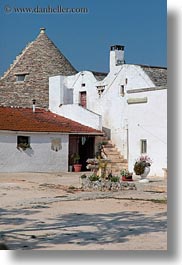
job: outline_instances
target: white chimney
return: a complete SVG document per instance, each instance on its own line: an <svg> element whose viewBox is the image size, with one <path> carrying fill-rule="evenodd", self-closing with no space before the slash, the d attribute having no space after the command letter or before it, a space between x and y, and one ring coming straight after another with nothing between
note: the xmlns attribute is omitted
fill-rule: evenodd
<svg viewBox="0 0 182 265"><path fill-rule="evenodd" d="M111 46L110 51L110 72L111 72L116 70L118 65L121 65L125 63L124 56L124 46L118 45L113 45L115 46Z"/></svg>
<svg viewBox="0 0 182 265"><path fill-rule="evenodd" d="M35 112L35 106L36 100L34 99L32 101L33 103L32 108L34 114Z"/></svg>

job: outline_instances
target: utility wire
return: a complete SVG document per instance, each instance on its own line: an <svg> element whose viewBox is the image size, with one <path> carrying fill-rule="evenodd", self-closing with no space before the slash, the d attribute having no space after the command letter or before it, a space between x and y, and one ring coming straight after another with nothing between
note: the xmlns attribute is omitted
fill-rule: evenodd
<svg viewBox="0 0 182 265"><path fill-rule="evenodd" d="M167 143L160 138L149 131L145 129L142 125L138 124L139 128L140 127L145 131L157 139L164 144L167 145Z"/></svg>

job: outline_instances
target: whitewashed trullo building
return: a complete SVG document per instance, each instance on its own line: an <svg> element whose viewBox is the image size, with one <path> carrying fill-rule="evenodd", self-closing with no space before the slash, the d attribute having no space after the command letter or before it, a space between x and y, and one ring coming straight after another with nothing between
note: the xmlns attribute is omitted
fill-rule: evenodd
<svg viewBox="0 0 182 265"><path fill-rule="evenodd" d="M97 129L105 131L112 142L128 162L129 171L133 171L133 166L137 158L141 155L149 155L153 162L150 174L154 176L164 176L163 168L167 169L167 69L163 67L157 67L142 65L126 64L124 57L124 46L119 45L111 46L110 53L110 70L108 74L88 71L82 71L70 76L53 76L49 78L49 109L53 112L91 127Z"/></svg>

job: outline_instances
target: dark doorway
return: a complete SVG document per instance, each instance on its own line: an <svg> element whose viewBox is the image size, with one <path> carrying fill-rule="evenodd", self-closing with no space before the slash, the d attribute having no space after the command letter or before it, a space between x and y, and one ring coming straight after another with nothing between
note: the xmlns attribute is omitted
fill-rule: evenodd
<svg viewBox="0 0 182 265"><path fill-rule="evenodd" d="M95 137L91 136L82 136L81 138L80 136L79 146L80 158L80 162L82 165L82 171L86 171L87 170L86 167L87 165L86 160L89 158L94 158L95 156L95 147L94 149L95 143Z"/></svg>
<svg viewBox="0 0 182 265"><path fill-rule="evenodd" d="M72 165L71 156L72 154L77 153L79 154L80 158L80 159L79 163L82 164L82 171L86 171L87 170L86 167L87 165L86 160L89 158L94 158L95 156L95 138L94 136L82 135L70 135L69 140L69 165Z"/></svg>
<svg viewBox="0 0 182 265"><path fill-rule="evenodd" d="M87 96L86 91L82 91L84 92L80 92L80 105L84 108L88 107L87 106Z"/></svg>

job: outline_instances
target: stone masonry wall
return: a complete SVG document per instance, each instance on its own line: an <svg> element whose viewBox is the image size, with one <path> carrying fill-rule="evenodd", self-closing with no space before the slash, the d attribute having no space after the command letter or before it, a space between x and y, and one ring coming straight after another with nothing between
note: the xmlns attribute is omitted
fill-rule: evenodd
<svg viewBox="0 0 182 265"><path fill-rule="evenodd" d="M36 99L36 105L39 107L47 108L49 100L49 87L48 89L49 81L49 76L56 75L71 75L76 73L76 71L70 63L47 36L44 29L42 29L36 40L29 44L16 59L1 79L0 82L0 105L7 106L11 106L32 107L32 99ZM17 74L26 74L25 81L17 82L16 79Z"/></svg>

